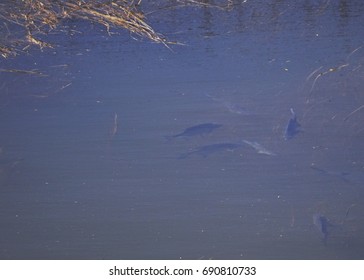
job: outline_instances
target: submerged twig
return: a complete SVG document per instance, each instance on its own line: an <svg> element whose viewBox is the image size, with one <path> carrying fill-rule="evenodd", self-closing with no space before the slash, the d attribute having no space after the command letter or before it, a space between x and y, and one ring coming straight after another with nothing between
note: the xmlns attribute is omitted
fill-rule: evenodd
<svg viewBox="0 0 364 280"><path fill-rule="evenodd" d="M345 121L354 114L360 110L364 108L364 105L362 105L356 109L349 114L344 118L344 122Z"/></svg>
<svg viewBox="0 0 364 280"><path fill-rule="evenodd" d="M311 77L315 74L321 69L322 69L323 66L320 66L320 67L316 69L307 76L306 80L307 82L310 78L311 80Z"/></svg>
<svg viewBox="0 0 364 280"><path fill-rule="evenodd" d="M226 5L222 5L214 4L210 3L210 1L196 0L178 0L177 2L181 3L183 5L192 5L206 7L210 7L214 8L223 9L223 10L228 9L233 5L233 1L229 0L228 0Z"/></svg>
<svg viewBox="0 0 364 280"><path fill-rule="evenodd" d="M347 61L353 54L359 50L364 47L364 45L362 45L360 46L351 52L346 58Z"/></svg>
<svg viewBox="0 0 364 280"><path fill-rule="evenodd" d="M335 67L329 68L327 71L321 72L318 74L316 76L312 84L311 88L309 92L309 96L311 96L317 81L318 81L319 78L324 76L330 73L339 71L340 70L345 67L349 66L349 63L348 63ZM306 79L306 81L307 81L313 77L323 66L321 66L315 70L310 74L308 76ZM309 102L309 99L308 98L307 103Z"/></svg>
<svg viewBox="0 0 364 280"><path fill-rule="evenodd" d="M38 70L34 69L36 70L30 70L14 69L0 69L0 72L7 72L11 73L26 74L33 75L44 76L48 76L44 74Z"/></svg>
<svg viewBox="0 0 364 280"><path fill-rule="evenodd" d="M118 128L118 116L116 112L114 114L113 123L110 133L110 137L111 139L115 137L114 136L117 134Z"/></svg>

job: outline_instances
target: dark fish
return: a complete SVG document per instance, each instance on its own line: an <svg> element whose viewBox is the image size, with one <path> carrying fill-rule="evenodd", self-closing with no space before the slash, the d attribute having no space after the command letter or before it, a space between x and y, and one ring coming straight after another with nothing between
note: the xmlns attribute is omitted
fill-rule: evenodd
<svg viewBox="0 0 364 280"><path fill-rule="evenodd" d="M347 209L344 217L340 223L332 223L323 215L319 213L315 213L313 216L313 223L319 231L321 235L323 244L325 245L327 244L327 240L330 234L329 229L330 228L337 228L335 229L342 227L345 223L348 217L349 213L351 209L352 208L356 206L356 204L351 204Z"/></svg>
<svg viewBox="0 0 364 280"><path fill-rule="evenodd" d="M329 234L328 228L331 226L333 226L328 220L326 217L318 213L315 213L313 216L313 223L319 231L321 235L324 245L326 245Z"/></svg>
<svg viewBox="0 0 364 280"><path fill-rule="evenodd" d="M284 133L284 139L287 140L291 139L297 134L303 130L300 130L301 125L298 123L296 115L293 109L292 108L290 109L292 116L288 123Z"/></svg>
<svg viewBox="0 0 364 280"><path fill-rule="evenodd" d="M187 128L182 132L178 134L167 137L169 138L188 137L194 136L207 134L212 132L214 130L222 126L221 124L207 123L203 123L205 124L201 124Z"/></svg>
<svg viewBox="0 0 364 280"><path fill-rule="evenodd" d="M211 154L214 153L224 151L232 151L242 146L242 144L234 143L216 143L218 144L213 144L199 147L192 151L187 153L181 154L178 159L184 159L194 154L199 155L205 158Z"/></svg>

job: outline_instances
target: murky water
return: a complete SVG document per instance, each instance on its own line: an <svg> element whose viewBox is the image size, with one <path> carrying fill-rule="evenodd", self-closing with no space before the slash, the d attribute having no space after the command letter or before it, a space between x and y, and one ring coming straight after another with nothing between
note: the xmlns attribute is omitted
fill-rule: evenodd
<svg viewBox="0 0 364 280"><path fill-rule="evenodd" d="M119 31L110 37L103 28L79 21L64 23L83 32L72 37L61 33L49 35L58 47L0 61L2 69L39 69L45 76L0 72L0 224L0 259L362 259L364 255L364 185L363 68L364 58L363 3L359 1L306 1L299 3L287 1L235 1L230 11L215 8L187 7L163 9L154 5L145 9L154 11L147 16L156 30L185 45L172 45L171 50ZM311 217L318 212L334 224L324 245ZM169 139L187 128L206 123L222 124L211 132ZM291 116L291 107L296 112L301 131L288 140L284 139L285 130ZM204 153L192 153L202 147L229 142L238 146L218 145Z"/></svg>

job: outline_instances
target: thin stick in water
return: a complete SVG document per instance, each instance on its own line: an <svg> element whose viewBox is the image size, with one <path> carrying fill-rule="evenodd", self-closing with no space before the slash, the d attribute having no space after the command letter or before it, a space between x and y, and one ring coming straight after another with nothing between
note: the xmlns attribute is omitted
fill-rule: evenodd
<svg viewBox="0 0 364 280"><path fill-rule="evenodd" d="M362 105L356 109L349 114L344 118L344 122L345 121L354 114L360 110L364 108L364 105Z"/></svg>
<svg viewBox="0 0 364 280"><path fill-rule="evenodd" d="M115 111L114 116L113 125L111 131L111 138L115 138L114 137L116 134L118 130L118 116L116 112Z"/></svg>

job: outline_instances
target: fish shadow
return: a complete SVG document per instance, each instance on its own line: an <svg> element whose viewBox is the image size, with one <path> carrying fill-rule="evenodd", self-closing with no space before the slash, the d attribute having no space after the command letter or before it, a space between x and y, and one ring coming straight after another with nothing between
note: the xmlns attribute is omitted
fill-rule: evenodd
<svg viewBox="0 0 364 280"><path fill-rule="evenodd" d="M313 224L319 233L321 237L322 244L327 247L329 237L331 236L333 231L343 226L340 224L333 223L325 216L319 213L315 213L314 215L313 213Z"/></svg>

